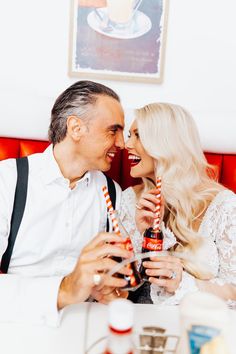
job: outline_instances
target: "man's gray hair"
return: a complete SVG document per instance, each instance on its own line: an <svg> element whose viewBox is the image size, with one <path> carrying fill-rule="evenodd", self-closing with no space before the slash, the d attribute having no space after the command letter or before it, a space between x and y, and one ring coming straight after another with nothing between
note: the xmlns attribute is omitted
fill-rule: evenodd
<svg viewBox="0 0 236 354"><path fill-rule="evenodd" d="M107 96L111 97L120 102L119 96L111 89L104 85L95 82L89 81L78 81L65 90L56 100L54 105L51 111L51 122L49 128L48 134L50 142L54 145L58 143L64 139L66 135L67 131L67 120L68 116L74 115L80 117L81 119L88 120L91 116L91 108L95 105L97 100L99 96Z"/></svg>

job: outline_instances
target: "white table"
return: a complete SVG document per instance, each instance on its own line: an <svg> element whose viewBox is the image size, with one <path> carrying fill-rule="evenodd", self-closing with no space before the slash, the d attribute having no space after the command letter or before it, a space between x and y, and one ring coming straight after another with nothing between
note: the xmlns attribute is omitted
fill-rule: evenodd
<svg viewBox="0 0 236 354"><path fill-rule="evenodd" d="M98 339L107 334L107 306L95 303L85 303L83 304L70 306L65 310L60 327L56 328L29 325L0 323L0 352L6 354L85 354L85 339L87 342L86 349ZM159 307L155 305L146 305L136 304L135 307L135 330L140 330L144 326L159 326L167 329L168 334L180 335L180 328L178 307L174 306L163 307ZM232 332L236 333L236 312L232 312ZM91 350L90 354L96 354L100 353L98 345L95 350ZM236 353L233 350L231 354Z"/></svg>

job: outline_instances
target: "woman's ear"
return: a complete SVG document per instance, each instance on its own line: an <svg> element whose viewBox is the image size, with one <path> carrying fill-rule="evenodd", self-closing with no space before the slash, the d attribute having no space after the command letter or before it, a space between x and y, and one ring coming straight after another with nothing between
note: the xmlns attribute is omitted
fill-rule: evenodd
<svg viewBox="0 0 236 354"><path fill-rule="evenodd" d="M72 139L76 141L80 140L81 136L84 134L85 128L84 122L79 118L76 116L69 116L67 119L67 133Z"/></svg>

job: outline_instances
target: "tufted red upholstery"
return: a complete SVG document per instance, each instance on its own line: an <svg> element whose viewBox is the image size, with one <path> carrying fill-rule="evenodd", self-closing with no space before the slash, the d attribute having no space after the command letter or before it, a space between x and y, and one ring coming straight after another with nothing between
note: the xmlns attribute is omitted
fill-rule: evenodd
<svg viewBox="0 0 236 354"><path fill-rule="evenodd" d="M20 152L20 148L19 141L18 139L8 138L0 138L0 160L1 160L9 158L13 158L19 156Z"/></svg>
<svg viewBox="0 0 236 354"><path fill-rule="evenodd" d="M0 137L0 160L8 158L20 157L29 155L33 153L45 151L44 150L50 144L46 141L42 141L22 139L8 138L4 138ZM220 182L230 189L236 192L236 154L221 154L209 153L205 153L207 159L210 164L214 165L214 171L215 175ZM120 184L123 189L138 182L139 180L132 178L129 173L129 162L127 158L127 151L123 149L115 158L111 170L107 173L115 180Z"/></svg>
<svg viewBox="0 0 236 354"><path fill-rule="evenodd" d="M39 152L43 152L47 147L49 144L49 142L45 141L26 140L21 140L19 141L20 149L20 157L28 156L28 155Z"/></svg>

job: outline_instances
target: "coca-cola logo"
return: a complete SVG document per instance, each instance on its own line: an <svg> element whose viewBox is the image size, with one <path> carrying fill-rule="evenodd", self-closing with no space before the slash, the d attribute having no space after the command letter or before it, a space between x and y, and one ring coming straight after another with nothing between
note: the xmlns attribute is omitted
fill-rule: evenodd
<svg viewBox="0 0 236 354"><path fill-rule="evenodd" d="M162 249L163 241L161 240L154 239L145 237L143 240L143 243L142 248L150 251L162 251Z"/></svg>
<svg viewBox="0 0 236 354"><path fill-rule="evenodd" d="M149 250L158 251L162 250L162 245L160 244L154 244L150 242L148 242L146 246L147 249Z"/></svg>

